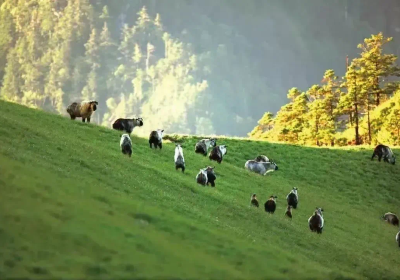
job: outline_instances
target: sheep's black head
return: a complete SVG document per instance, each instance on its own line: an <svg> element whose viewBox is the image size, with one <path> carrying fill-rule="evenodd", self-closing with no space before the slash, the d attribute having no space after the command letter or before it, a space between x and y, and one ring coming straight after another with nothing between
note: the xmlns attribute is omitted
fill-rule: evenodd
<svg viewBox="0 0 400 280"><path fill-rule="evenodd" d="M96 111L97 109L98 102L96 101L91 101L90 103L93 111Z"/></svg>
<svg viewBox="0 0 400 280"><path fill-rule="evenodd" d="M140 127L143 126L144 123L142 118L141 117L136 119L137 125L138 126Z"/></svg>

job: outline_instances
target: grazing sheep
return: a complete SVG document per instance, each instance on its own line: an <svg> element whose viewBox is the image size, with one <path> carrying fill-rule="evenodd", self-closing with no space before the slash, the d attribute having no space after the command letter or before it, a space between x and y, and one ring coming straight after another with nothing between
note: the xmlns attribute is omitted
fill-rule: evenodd
<svg viewBox="0 0 400 280"><path fill-rule="evenodd" d="M298 200L298 194L297 189L298 188L294 187L291 192L286 196L288 205L292 206L295 210L297 208Z"/></svg>
<svg viewBox="0 0 400 280"><path fill-rule="evenodd" d="M400 246L400 231L399 231L396 236L396 241L397 241L399 248Z"/></svg>
<svg viewBox="0 0 400 280"><path fill-rule="evenodd" d="M204 169L207 173L207 185L210 184L211 184L212 187L215 187L215 184L216 176L214 172L215 167L208 166L208 167Z"/></svg>
<svg viewBox="0 0 400 280"><path fill-rule="evenodd" d="M267 174L276 170L278 170L278 166L273 162L258 162L254 160L248 160L245 164L245 169L247 169L251 171L265 176Z"/></svg>
<svg viewBox="0 0 400 280"><path fill-rule="evenodd" d="M69 114L71 118L71 120L75 120L75 118L79 118L80 117L82 118L82 122L85 122L85 119L87 119L87 122L90 123L90 118L93 113L97 108L98 102L94 100L90 101L83 101L79 103L80 102L74 102L67 107L67 111Z"/></svg>
<svg viewBox="0 0 400 280"><path fill-rule="evenodd" d="M216 145L216 141L218 141L214 138L210 138L212 139L203 139L196 143L195 148L195 153L204 154L202 155L206 156L209 148L211 147L215 147Z"/></svg>
<svg viewBox="0 0 400 280"><path fill-rule="evenodd" d="M385 213L382 218L389 223L396 226L399 226L399 220L396 214L389 212L387 213Z"/></svg>
<svg viewBox="0 0 400 280"><path fill-rule="evenodd" d="M254 159L256 162L269 162L270 160L267 156L263 155L260 155L258 156Z"/></svg>
<svg viewBox="0 0 400 280"><path fill-rule="evenodd" d="M177 144L176 145L174 159L176 171L177 170L180 168L184 174L185 168L185 162L183 154L183 151L181 145Z"/></svg>
<svg viewBox="0 0 400 280"><path fill-rule="evenodd" d="M140 127L143 126L143 119L141 118L136 118L129 119L119 118L114 122L112 126L114 130L124 131L128 133L129 134L131 134L133 130L136 126Z"/></svg>
<svg viewBox="0 0 400 280"><path fill-rule="evenodd" d="M273 214L275 212L276 208L276 200L277 196L270 196L270 198L266 201L264 205L266 213L267 212Z"/></svg>
<svg viewBox="0 0 400 280"><path fill-rule="evenodd" d="M200 170L196 177L196 181L197 183L203 185L204 187L207 183L208 182L207 173L205 170L206 169L200 169Z"/></svg>
<svg viewBox="0 0 400 280"><path fill-rule="evenodd" d="M157 145L161 150L162 148L162 142L163 134L164 130L162 129L157 129L156 131L152 131L150 134L149 139L150 148L152 148L152 144L153 144L155 149L157 149Z"/></svg>
<svg viewBox="0 0 400 280"><path fill-rule="evenodd" d="M218 145L220 146L215 146L212 150L209 155L209 159L212 160L217 161L220 165L223 159L223 156L227 154L227 146L225 145Z"/></svg>
<svg viewBox="0 0 400 280"><path fill-rule="evenodd" d="M132 154L132 142L129 136L129 134L123 134L122 136L121 134L120 144L121 150L123 154L125 154L129 155L130 158Z"/></svg>
<svg viewBox="0 0 400 280"><path fill-rule="evenodd" d="M259 207L259 203L257 199L255 192L254 194L252 194L250 203L252 203L250 204L256 207Z"/></svg>
<svg viewBox="0 0 400 280"><path fill-rule="evenodd" d="M286 209L285 216L290 217L288 218L292 219L292 206L290 205L288 205Z"/></svg>
<svg viewBox="0 0 400 280"><path fill-rule="evenodd" d="M324 220L322 212L325 211L321 208L316 208L316 209L314 212L314 213L308 220L309 227L312 232L316 232L315 231L319 234L321 234L323 229L324 224Z"/></svg>
<svg viewBox="0 0 400 280"><path fill-rule="evenodd" d="M373 160L375 156L378 156L378 161L380 162L383 156L384 162L392 163L394 166L395 162L395 156L391 149L387 146L380 144L375 147L371 160Z"/></svg>

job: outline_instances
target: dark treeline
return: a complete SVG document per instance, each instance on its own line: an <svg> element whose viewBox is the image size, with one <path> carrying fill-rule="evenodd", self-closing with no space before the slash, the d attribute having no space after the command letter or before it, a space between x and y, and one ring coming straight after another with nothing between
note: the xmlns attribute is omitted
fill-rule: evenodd
<svg viewBox="0 0 400 280"><path fill-rule="evenodd" d="M149 0L145 1L65 0L18 0L2 0L0 14L0 59L1 97L7 100L64 114L66 106L73 101L96 99L100 104L93 121L107 126L118 117L142 116L145 121L144 133L157 128L164 128L168 133L217 134L244 136L265 111L276 112L286 101L285 91L292 87L306 88L320 81L322 72L328 68L335 69L340 76L345 73L345 56L356 57L359 51L353 47L374 32L383 31L388 35L395 36L400 24L396 11L400 4L394 1L387 1L379 6L377 1L346 0L326 1L311 0L299 2L221 0L189 1L180 0L168 1ZM389 47L392 53L398 54L400 49L395 43Z"/></svg>

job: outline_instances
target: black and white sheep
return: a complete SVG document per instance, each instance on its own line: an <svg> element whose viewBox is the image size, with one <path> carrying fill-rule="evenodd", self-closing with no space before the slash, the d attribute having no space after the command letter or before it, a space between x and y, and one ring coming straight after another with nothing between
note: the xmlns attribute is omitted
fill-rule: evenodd
<svg viewBox="0 0 400 280"><path fill-rule="evenodd" d="M397 241L399 248L400 246L400 231L399 231L396 236L396 241Z"/></svg>
<svg viewBox="0 0 400 280"><path fill-rule="evenodd" d="M264 207L266 212L269 213L273 214L275 212L276 208L276 200L277 196L273 196L273 195L265 202Z"/></svg>
<svg viewBox="0 0 400 280"><path fill-rule="evenodd" d="M157 145L161 150L162 148L162 142L163 134L164 130L162 129L157 129L156 131L152 131L150 134L149 139L149 144L151 149L153 144L154 146L154 148L157 149Z"/></svg>
<svg viewBox="0 0 400 280"><path fill-rule="evenodd" d="M123 134L122 136L121 134L120 144L121 150L123 154L125 154L129 155L130 158L132 154L132 142L129 136L129 134Z"/></svg>
<svg viewBox="0 0 400 280"><path fill-rule="evenodd" d="M114 130L124 131L129 134L131 134L134 128L143 126L143 119L141 118L134 118L130 119L120 118L114 122L112 126Z"/></svg>
<svg viewBox="0 0 400 280"><path fill-rule="evenodd" d="M208 181L207 172L205 169L200 169L199 173L196 176L196 181L197 183L202 185L204 186L206 185Z"/></svg>
<svg viewBox="0 0 400 280"><path fill-rule="evenodd" d="M252 194L250 202L250 204L256 207L259 207L259 203L257 199L255 192L254 194Z"/></svg>
<svg viewBox="0 0 400 280"><path fill-rule="evenodd" d="M90 101L74 102L68 106L66 111L67 111L71 118L71 120L75 120L77 118L82 118L82 122L85 122L85 119L87 119L87 122L90 123L90 120L93 113L97 108L98 102L94 100Z"/></svg>
<svg viewBox="0 0 400 280"><path fill-rule="evenodd" d="M399 226L399 219L396 214L395 214L391 212L387 212L389 213L385 213L382 217L384 220L393 225L398 226Z"/></svg>
<svg viewBox="0 0 400 280"><path fill-rule="evenodd" d="M225 145L218 145L220 146L215 146L211 151L209 155L209 159L212 160L217 161L220 165L222 161L225 154L226 156L227 152L227 146Z"/></svg>
<svg viewBox="0 0 400 280"><path fill-rule="evenodd" d="M251 171L265 176L266 175L271 172L278 170L278 166L273 162L258 162L254 160L248 160L245 164L245 169L247 169Z"/></svg>
<svg viewBox="0 0 400 280"><path fill-rule="evenodd" d="M288 205L292 206L295 210L297 208L298 200L298 192L296 187L294 187L291 191L286 197Z"/></svg>
<svg viewBox="0 0 400 280"><path fill-rule="evenodd" d="M257 156L254 160L258 162L270 162L270 160L267 156L263 155L258 155L260 156Z"/></svg>
<svg viewBox="0 0 400 280"><path fill-rule="evenodd" d="M212 139L203 139L196 143L195 148L195 153L204 154L202 155L206 156L208 152L208 150L211 146L212 148L216 146L216 141L218 141L214 138L210 138Z"/></svg>
<svg viewBox="0 0 400 280"><path fill-rule="evenodd" d="M321 234L324 226L324 222L323 213L321 212L325 211L321 208L316 208L316 209L314 212L314 213L308 220L309 227L312 232L316 232L319 234Z"/></svg>
<svg viewBox="0 0 400 280"><path fill-rule="evenodd" d="M185 162L183 154L183 152L182 148L180 144L176 144L174 159L176 171L177 170L178 170L180 167L183 173L185 170Z"/></svg>
<svg viewBox="0 0 400 280"><path fill-rule="evenodd" d="M382 157L383 157L384 162L386 162L390 163L394 165L395 163L395 156L390 147L380 144L375 147L371 160L373 160L375 156L378 156L378 161L381 161Z"/></svg>

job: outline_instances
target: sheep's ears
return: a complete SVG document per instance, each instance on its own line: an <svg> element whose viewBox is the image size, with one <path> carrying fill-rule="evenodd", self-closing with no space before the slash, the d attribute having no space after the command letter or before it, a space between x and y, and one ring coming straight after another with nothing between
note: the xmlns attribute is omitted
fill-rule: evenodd
<svg viewBox="0 0 400 280"><path fill-rule="evenodd" d="M164 129L162 129L161 132L164 132Z"/></svg>

